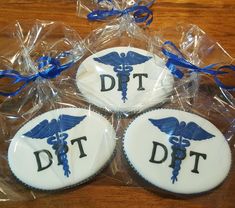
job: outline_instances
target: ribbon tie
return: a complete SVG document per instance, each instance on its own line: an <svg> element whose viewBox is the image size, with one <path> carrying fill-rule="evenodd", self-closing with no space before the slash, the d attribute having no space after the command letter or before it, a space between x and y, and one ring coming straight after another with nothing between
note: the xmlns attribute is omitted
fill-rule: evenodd
<svg viewBox="0 0 235 208"><path fill-rule="evenodd" d="M60 59L70 56L71 54L67 52L60 53L57 57L53 58L49 56L43 56L36 60L38 71L36 74L25 76L20 74L18 71L14 70L0 70L0 79L5 78L9 78L13 80L10 85L12 86L19 83L23 83L20 87L13 91L9 93L0 91L0 95L5 96L14 96L20 93L29 83L33 82L40 77L40 78L47 79L52 79L60 75L63 71L67 69L72 65L73 65L74 61L72 60L65 64L61 64Z"/></svg>
<svg viewBox="0 0 235 208"><path fill-rule="evenodd" d="M216 69L217 70L213 69L219 64L211 64L207 66L202 68L195 65L186 60L183 55L177 47L170 41L166 41L163 45L162 49L162 53L168 58L166 65L166 66L171 72L174 76L180 79L182 79L184 75L184 73L177 67L182 67L187 69L192 72L209 74L213 76L214 78L215 83L220 87L227 90L235 90L235 86L230 86L223 84L218 77L218 75L224 75L229 73L227 72L223 72L222 69L228 69L232 71L235 71L235 66L233 65L228 65L222 66ZM177 55L171 52L164 48L165 45L169 45L174 48L179 55Z"/></svg>
<svg viewBox="0 0 235 208"><path fill-rule="evenodd" d="M121 10L113 8L114 9L108 10L95 10L88 14L87 16L88 20L95 21L99 21L104 20L110 17L115 16L119 17L132 13L136 23L140 23L144 22L147 24L145 25L150 25L153 20L153 12L148 8L156 1L154 0L153 1L146 5L139 5L139 2L135 4L131 7Z"/></svg>

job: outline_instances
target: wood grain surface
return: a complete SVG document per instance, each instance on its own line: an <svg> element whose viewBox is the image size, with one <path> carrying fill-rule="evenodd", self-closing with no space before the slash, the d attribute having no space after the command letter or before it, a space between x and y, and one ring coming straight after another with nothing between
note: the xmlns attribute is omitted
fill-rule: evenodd
<svg viewBox="0 0 235 208"><path fill-rule="evenodd" d="M116 181L102 175L94 181L79 188L61 193L53 194L34 200L22 202L0 202L0 208L24 208L29 207L40 208L44 207L53 208L94 208L98 207L105 208L119 207L164 208L235 208L235 173L233 167L230 175L220 187L205 195L184 198L174 197L154 192L140 186L127 186L118 181ZM181 22L191 23L196 24L215 40L219 42L232 57L235 57L235 0L158 0L152 8L154 15L154 21L150 27L151 30L158 30L163 26L171 26ZM84 19L76 17L76 0L70 0L0 0L0 28L4 27L8 24L16 20L30 20L34 19L62 21L76 29L82 37L88 35L90 31L102 23L91 23Z"/></svg>

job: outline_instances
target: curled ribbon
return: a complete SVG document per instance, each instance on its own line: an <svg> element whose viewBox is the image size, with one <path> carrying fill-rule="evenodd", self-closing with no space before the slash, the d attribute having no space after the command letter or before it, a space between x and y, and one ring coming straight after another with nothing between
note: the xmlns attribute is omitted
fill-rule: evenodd
<svg viewBox="0 0 235 208"><path fill-rule="evenodd" d="M154 0L153 1L146 5L139 5L140 1L131 7L121 10L116 9L114 8L110 10L95 10L88 14L87 16L88 20L95 21L99 21L104 20L110 17L115 16L120 17L124 15L132 13L136 23L140 23L144 22L147 24L145 25L150 25L153 20L153 12L148 8L156 1Z"/></svg>
<svg viewBox="0 0 235 208"><path fill-rule="evenodd" d="M69 62L62 65L60 61L60 59L70 56L71 54L67 52L60 53L57 57L53 58L49 56L43 56L36 60L36 62L38 65L37 67L39 72L35 74L27 76L21 75L18 71L14 70L0 70L0 79L5 78L9 78L13 80L11 84L12 87L14 84L23 83L20 87L12 92L9 93L0 91L0 95L3 96L14 96L21 92L29 83L33 82L40 77L40 78L47 79L52 79L60 75L60 73L69 68L74 62L73 60L69 61Z"/></svg>
<svg viewBox="0 0 235 208"><path fill-rule="evenodd" d="M187 60L185 58L178 48L170 41L166 41L163 45L162 49L162 53L168 58L166 65L166 66L174 76L180 79L182 79L184 75L184 73L177 67L182 67L187 69L191 71L191 72L202 73L208 74L213 76L214 78L215 83L220 87L227 90L235 90L235 86L230 86L223 84L219 78L218 79L218 75L224 75L229 73L227 72L223 72L222 69L228 69L232 71L235 71L235 66L233 65L228 65L222 66L216 69L217 70L213 69L219 64L211 64L207 66L202 68L195 65L191 63ZM173 53L164 48L165 45L168 45L174 48L179 55Z"/></svg>

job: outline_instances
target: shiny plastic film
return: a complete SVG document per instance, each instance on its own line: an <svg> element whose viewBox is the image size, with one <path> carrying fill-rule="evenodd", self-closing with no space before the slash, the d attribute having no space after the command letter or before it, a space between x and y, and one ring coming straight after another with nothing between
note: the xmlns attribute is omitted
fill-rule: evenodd
<svg viewBox="0 0 235 208"><path fill-rule="evenodd" d="M84 41L87 51L80 63L76 77L77 85L82 97L90 103L101 110L114 115L116 125L115 129L118 139L116 156L110 165L114 179L130 186L141 186L151 190L158 194L185 197L201 194L205 200L215 200L219 195L214 189L227 193L232 185L233 176L234 132L234 70L233 59L223 48L196 25L183 24L172 27L164 27L158 31L150 31L137 25L134 17L129 14L117 18L92 31Z"/></svg>
<svg viewBox="0 0 235 208"><path fill-rule="evenodd" d="M111 10L122 11L120 10L124 11L124 10L134 6L135 5L149 5L149 6L154 2L150 0L138 1L140 0L93 0L89 1L83 0L77 0L77 14L78 16L83 18L87 18L90 13L94 11L105 11L107 12ZM103 19L101 20L106 20L107 16ZM110 16L110 20L114 18Z"/></svg>
<svg viewBox="0 0 235 208"><path fill-rule="evenodd" d="M148 108L165 102L172 92L174 84L174 78L165 65L160 47L152 45L152 37L135 23L129 16L125 16L109 23L93 31L84 41L88 51L80 65L76 76L77 84L79 90L86 100L95 105L109 112L114 112L126 115L140 112Z"/></svg>
<svg viewBox="0 0 235 208"><path fill-rule="evenodd" d="M116 144L116 134L114 129L112 116L98 111L80 97L76 85L75 79L79 61L83 56L86 50L78 33L68 26L58 22L34 21L36 22L17 22L5 28L0 32L0 36L5 40L1 46L1 91L0 119L2 127L0 133L1 137L0 146L0 201L17 200L29 200L44 196L59 191L77 187L98 177L108 165L114 156Z"/></svg>
<svg viewBox="0 0 235 208"><path fill-rule="evenodd" d="M234 84L234 59L216 42L197 26L184 24L165 28L152 32L139 26L136 21L136 17L131 12L122 14L94 30L82 40L77 32L62 23L38 21L13 24L5 28L0 34L5 40L0 48L1 66L0 77L3 81L0 90L1 97L0 111L1 127L0 154L0 194L1 200L26 200L52 194L56 191L78 187L86 182L97 184L112 184L143 187L166 197L188 197L192 200L199 200L191 196L200 194L200 198L205 201L229 195L229 189L234 183L233 172L235 101L233 96ZM91 1L79 1L78 5L86 5L88 13L95 10ZM127 8L119 1L120 11ZM111 1L101 1L107 4Z"/></svg>
<svg viewBox="0 0 235 208"><path fill-rule="evenodd" d="M233 163L234 149L234 122L235 114L234 103L234 70L233 59L223 48L196 25L181 24L175 27L164 28L154 33L152 43L153 48L161 47L164 63L174 76L174 84L164 103L153 106L131 116L125 120L119 120L123 125L119 135L122 139L119 146L120 150L120 170L124 170L122 175L125 183L144 187L158 194L169 197L176 196L195 200L192 196L197 195L201 200L208 201L216 200L220 195L227 196L234 180L234 167Z"/></svg>

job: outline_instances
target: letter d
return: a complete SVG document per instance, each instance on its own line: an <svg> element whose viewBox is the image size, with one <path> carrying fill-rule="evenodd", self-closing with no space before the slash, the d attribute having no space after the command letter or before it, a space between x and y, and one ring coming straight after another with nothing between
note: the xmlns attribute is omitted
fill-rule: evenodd
<svg viewBox="0 0 235 208"><path fill-rule="evenodd" d="M104 75L100 75L101 81L101 92L108 91L112 90L115 86L115 79L110 75L102 74ZM110 87L108 87L104 84L106 84L105 79L105 78L109 78L111 82L111 83Z"/></svg>
<svg viewBox="0 0 235 208"><path fill-rule="evenodd" d="M150 160L148 161L152 163L156 163L158 164L162 163L167 159L168 153L166 146L160 143L153 141L153 145L152 154ZM157 160L155 159L157 151L157 148L158 146L161 147L164 152L164 154L162 158L163 159Z"/></svg>
<svg viewBox="0 0 235 208"><path fill-rule="evenodd" d="M38 172L39 172L48 168L51 166L53 161L52 162L52 158L53 158L51 153L47 150L42 150L34 152L35 158L36 156L36 160L38 167ZM44 162L46 160L46 156L48 160L48 164L43 167L42 164L40 156L41 155L44 154L43 160Z"/></svg>

